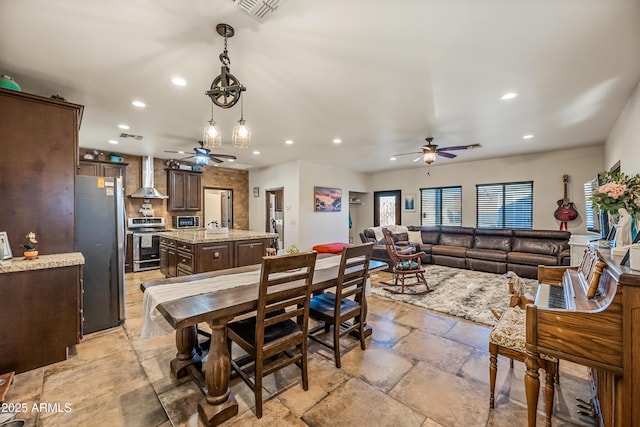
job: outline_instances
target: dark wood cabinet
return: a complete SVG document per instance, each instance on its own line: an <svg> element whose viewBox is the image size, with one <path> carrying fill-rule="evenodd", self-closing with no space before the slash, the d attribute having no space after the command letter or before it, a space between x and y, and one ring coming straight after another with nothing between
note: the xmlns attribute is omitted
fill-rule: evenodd
<svg viewBox="0 0 640 427"><path fill-rule="evenodd" d="M19 373L67 359L67 348L80 342L82 336L81 285L81 265L64 267L6 273L0 274L0 322L3 326L2 341L0 348L0 373L13 371Z"/></svg>
<svg viewBox="0 0 640 427"><path fill-rule="evenodd" d="M234 246L235 248L235 263L234 267L238 267L247 265L258 264L262 262L262 257L265 255L268 241L264 239L258 239L256 240L248 240L236 241Z"/></svg>
<svg viewBox="0 0 640 427"><path fill-rule="evenodd" d="M159 241L160 259L160 269L161 273L165 275L165 277L175 277L177 274L177 261L176 242L175 240L162 237L161 236Z"/></svg>
<svg viewBox="0 0 640 427"><path fill-rule="evenodd" d="M167 169L168 183L168 209L171 211L197 211L201 210L202 201L201 182L201 172L180 170Z"/></svg>
<svg viewBox="0 0 640 427"><path fill-rule="evenodd" d="M77 170L77 175L99 176L106 177L122 177L122 182L123 188L126 184L126 168L129 164L94 160L80 160Z"/></svg>
<svg viewBox="0 0 640 427"><path fill-rule="evenodd" d="M196 258L197 271L198 273L203 272L219 270L233 267L234 265L233 261L232 242L217 242L213 243L202 243L197 245Z"/></svg>

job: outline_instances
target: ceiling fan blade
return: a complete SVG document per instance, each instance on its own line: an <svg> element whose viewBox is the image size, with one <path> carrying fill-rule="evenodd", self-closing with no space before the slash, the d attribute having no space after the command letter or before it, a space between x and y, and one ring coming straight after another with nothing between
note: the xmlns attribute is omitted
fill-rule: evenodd
<svg viewBox="0 0 640 427"><path fill-rule="evenodd" d="M185 154L185 152L183 151L178 151L164 150L165 153L170 153Z"/></svg>
<svg viewBox="0 0 640 427"><path fill-rule="evenodd" d="M448 158L454 158L458 156L456 154L445 152L439 151L436 153L440 156Z"/></svg>
<svg viewBox="0 0 640 427"><path fill-rule="evenodd" d="M417 157L412 160L414 162L415 162L419 161L423 159L423 156L421 155Z"/></svg>
<svg viewBox="0 0 640 427"><path fill-rule="evenodd" d="M477 148L481 145L479 144L470 144L472 145L458 146L444 147L437 150L438 152L443 151L448 151L463 150Z"/></svg>
<svg viewBox="0 0 640 427"><path fill-rule="evenodd" d="M414 154L418 154L422 153L417 151L415 152L411 152L396 154L393 155L394 157L406 155Z"/></svg>
<svg viewBox="0 0 640 427"><path fill-rule="evenodd" d="M220 154L211 153L208 155L212 156L216 156L214 157L229 159L235 160L238 158L234 155L232 155Z"/></svg>
<svg viewBox="0 0 640 427"><path fill-rule="evenodd" d="M223 160L222 160L218 158L213 156L214 155L209 155L209 159L216 163L223 163Z"/></svg>

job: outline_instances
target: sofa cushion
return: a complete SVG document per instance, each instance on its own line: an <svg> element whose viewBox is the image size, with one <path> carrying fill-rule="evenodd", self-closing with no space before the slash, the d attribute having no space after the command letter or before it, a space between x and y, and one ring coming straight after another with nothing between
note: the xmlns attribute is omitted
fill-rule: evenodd
<svg viewBox="0 0 640 427"><path fill-rule="evenodd" d="M450 246L457 246L467 248L471 247L473 243L473 235L455 234L446 234L442 233L440 237L439 245Z"/></svg>
<svg viewBox="0 0 640 427"><path fill-rule="evenodd" d="M540 265L557 265L558 261L557 256L552 256L550 255L520 252L509 252L507 255L507 260L509 263L531 265L535 266Z"/></svg>
<svg viewBox="0 0 640 427"><path fill-rule="evenodd" d="M489 249L469 248L466 252L466 257L470 258L494 261L498 261L507 262L507 252L498 250Z"/></svg>
<svg viewBox="0 0 640 427"><path fill-rule="evenodd" d="M403 242L409 242L409 239L408 232L403 232L401 233L393 234L394 243Z"/></svg>
<svg viewBox="0 0 640 427"><path fill-rule="evenodd" d="M494 229L483 229L479 228L475 230L474 237L474 248L483 249L490 249L503 251L507 252L511 250L512 238L513 233L511 229L500 230Z"/></svg>
<svg viewBox="0 0 640 427"><path fill-rule="evenodd" d="M435 245L434 245L432 248L432 254L437 255L444 255L453 257L457 257L464 258L467 250L467 248L462 246Z"/></svg>
<svg viewBox="0 0 640 427"><path fill-rule="evenodd" d="M408 238L409 242L415 245L421 245L423 242L422 243L421 232L419 231L408 231Z"/></svg>
<svg viewBox="0 0 640 427"><path fill-rule="evenodd" d="M562 247L562 243L558 241L547 239L516 238L515 238L512 249L513 252L524 252L534 254L539 254L553 256L557 256L563 248Z"/></svg>

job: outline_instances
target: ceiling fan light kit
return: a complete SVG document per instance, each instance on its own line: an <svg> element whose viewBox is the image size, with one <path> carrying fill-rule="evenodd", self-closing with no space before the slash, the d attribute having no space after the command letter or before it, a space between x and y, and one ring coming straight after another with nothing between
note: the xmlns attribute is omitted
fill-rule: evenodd
<svg viewBox="0 0 640 427"><path fill-rule="evenodd" d="M233 131L233 146L241 148L250 148L251 132L243 116L242 105L242 94L246 89L233 74L230 73L230 61L227 49L227 39L234 36L235 33L234 28L227 24L221 23L216 26L217 33L224 38L224 49L219 58L221 62L221 74L213 79L210 89L204 93L211 98L212 104L212 112L211 119L204 128L203 137L204 145L213 148L221 147L221 131L216 125L213 119L213 103L221 108L227 109L233 107L239 100L241 103L241 117Z"/></svg>
<svg viewBox="0 0 640 427"><path fill-rule="evenodd" d="M436 144L432 144L434 137L426 137L427 145L421 146L422 152L415 152L395 154L393 157L411 154L419 154L421 155L413 159L414 162L422 160L428 165L430 165L436 161L438 156L449 158L454 158L458 155L448 152L451 151L472 149L480 147L480 144L473 144L461 146L455 146L440 148Z"/></svg>

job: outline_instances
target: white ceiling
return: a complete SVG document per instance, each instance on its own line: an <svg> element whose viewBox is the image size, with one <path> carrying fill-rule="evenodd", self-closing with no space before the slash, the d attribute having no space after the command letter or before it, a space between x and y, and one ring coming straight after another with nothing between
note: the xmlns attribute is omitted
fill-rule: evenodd
<svg viewBox="0 0 640 427"><path fill-rule="evenodd" d="M237 34L227 42L232 72L246 88L243 113L253 132L253 150L231 148L230 134L240 115L239 104L230 109L214 108L214 117L223 132L223 147L215 152L238 156L235 167L250 168L299 159L366 172L425 166L409 155L390 161L392 154L416 151L431 134L439 146L482 144L478 150L460 151L457 159L438 158L437 164L598 144L603 142L640 77L640 0L281 0L278 9L261 23L241 11L232 0L0 0L0 73L14 77L24 91L47 96L58 94L85 107L79 145L113 152L171 158L164 150L192 150L211 114L211 102L205 93L219 72L224 39L215 32L216 23L232 24ZM130 124L129 133L145 136L141 141L119 138L118 123ZM174 87L169 80L178 74L188 81L187 87ZM132 99L142 99L149 105L143 112L131 106ZM499 97L510 90L520 93L514 100L501 101ZM339 146L331 143L336 136L344 141ZM109 139L119 140L118 146L107 143ZM535 134L527 143L521 136Z"/></svg>

